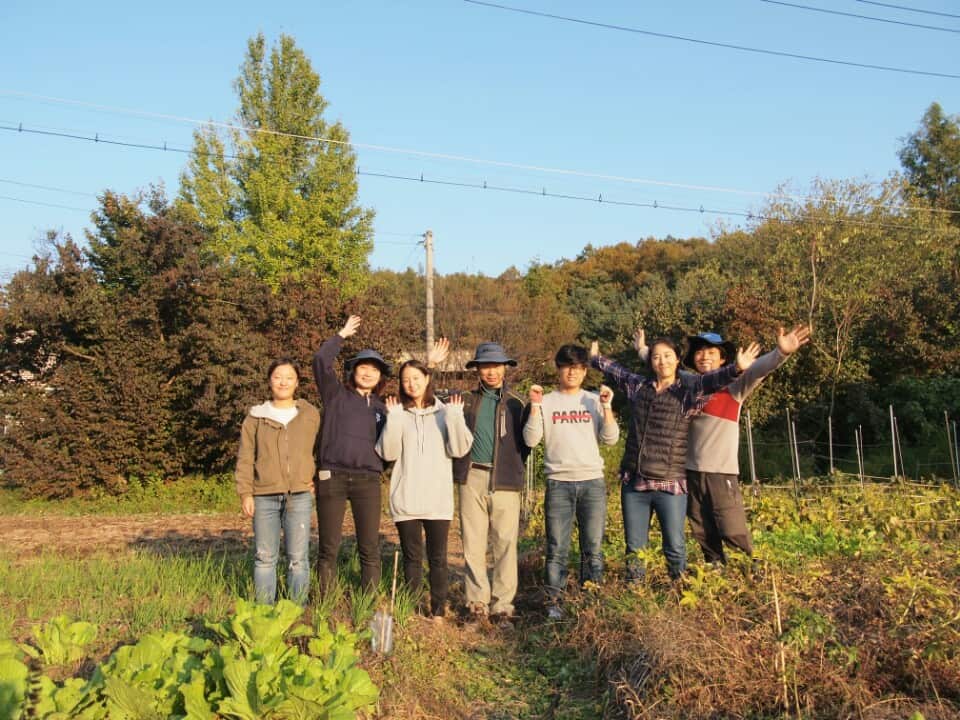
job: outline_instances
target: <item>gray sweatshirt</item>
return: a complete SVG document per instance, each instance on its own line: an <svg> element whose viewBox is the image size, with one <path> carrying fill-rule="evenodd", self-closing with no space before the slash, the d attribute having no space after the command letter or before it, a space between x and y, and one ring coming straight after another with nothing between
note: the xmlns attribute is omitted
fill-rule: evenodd
<svg viewBox="0 0 960 720"><path fill-rule="evenodd" d="M564 481L579 481L603 478L604 464L599 452L598 441L613 446L619 438L619 428L616 422L603 423L603 409L597 394L582 390L574 394L552 392L544 396L539 416L531 413L523 429L523 440L528 447L535 447L543 438L545 450L544 455L545 474L550 479Z"/></svg>
<svg viewBox="0 0 960 720"><path fill-rule="evenodd" d="M739 474L738 452L739 448L739 421L742 404L759 385L766 376L789 359L776 348L756 359L752 365L724 389L709 396L700 413L691 419L688 438L686 468L694 471L735 475Z"/></svg>
<svg viewBox="0 0 960 720"><path fill-rule="evenodd" d="M427 520L452 520L454 511L452 458L462 457L470 451L473 438L467 427L461 405L444 405L438 400L433 406L421 409L398 406L389 409L385 425L374 448L382 459L389 462L395 461L391 474L389 501L392 518L396 522L418 519Z"/></svg>

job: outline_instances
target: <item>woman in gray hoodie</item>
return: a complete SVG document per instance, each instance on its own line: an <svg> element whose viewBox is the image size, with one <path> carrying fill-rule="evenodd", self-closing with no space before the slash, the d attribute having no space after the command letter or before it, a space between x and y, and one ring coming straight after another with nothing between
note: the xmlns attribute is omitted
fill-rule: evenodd
<svg viewBox="0 0 960 720"><path fill-rule="evenodd" d="M387 420L376 446L377 453L386 461L395 463L392 470L389 496L391 513L399 532L406 586L415 593L419 592L423 579L424 533L429 567L430 613L434 618L442 618L445 612L448 583L447 540L454 509L452 460L470 452L473 439L464 419L462 399L458 396L451 397L446 405L434 397L431 369L416 360L409 360L401 366L399 399L387 398Z"/></svg>

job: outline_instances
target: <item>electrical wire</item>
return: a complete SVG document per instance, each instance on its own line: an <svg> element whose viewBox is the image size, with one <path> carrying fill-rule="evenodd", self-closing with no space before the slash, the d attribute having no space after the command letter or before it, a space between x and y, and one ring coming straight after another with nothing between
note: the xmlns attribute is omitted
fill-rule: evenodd
<svg viewBox="0 0 960 720"><path fill-rule="evenodd" d="M711 208L703 206L687 206L663 203L620 200L604 197L602 193L594 196L550 192L544 187L537 189L495 185L482 181L458 181L434 179L421 174L412 176L381 172L363 171L358 168L354 171L359 176L494 192L532 196L621 207L630 207L717 216L742 218L748 221L790 223L809 222L804 218L785 217L746 210L734 210ZM15 127L0 125L0 130L91 142L99 144L146 150L191 154L191 150L166 144L135 143L110 139L96 134L92 137L76 134L26 128L22 124ZM911 229L901 224L837 217L823 223L829 224L890 229ZM233 160L237 156L224 155ZM830 201L832 205L839 206L836 201ZM852 207L860 207L864 204L856 204ZM960 211L946 211L953 213Z"/></svg>
<svg viewBox="0 0 960 720"><path fill-rule="evenodd" d="M930 15L954 18L960 18L960 14L955 14L916 8L873 0L854 0L860 3L883 7Z"/></svg>
<svg viewBox="0 0 960 720"><path fill-rule="evenodd" d="M47 207L88 213L91 210L84 208L79 208L58 204L32 200L4 195L0 195L0 199L5 200Z"/></svg>
<svg viewBox="0 0 960 720"><path fill-rule="evenodd" d="M867 20L915 28L921 29L954 33L960 33L960 29L949 28L938 26L933 26L907 22L890 19L816 7L778 0L760 0L760 2L792 8L805 10L827 14Z"/></svg>
<svg viewBox="0 0 960 720"><path fill-rule="evenodd" d="M369 150L510 169L556 175L694 191L701 191L776 199L800 203L815 199L808 196L787 193L747 190L721 186L675 182L656 179L614 175L573 169L534 165L499 160L374 144L357 143L322 136L314 137L264 128L244 126L128 108L119 107L0 88L0 94L64 104L99 109L103 111L140 117L166 119L200 126L319 142L352 146ZM861 203L858 207L892 208L939 214L960 214L960 210L924 207L907 207L886 203ZM64 137L70 137L87 132L82 130L36 126L28 132ZM158 148L156 144L115 139L97 133L93 136L96 141L123 146ZM7 121L0 129L28 131L21 123ZM161 149L184 152L163 141ZM226 158L237 159L236 155L225 154Z"/></svg>
<svg viewBox="0 0 960 720"><path fill-rule="evenodd" d="M573 23L610 30L620 31L714 47L759 54L852 67L905 74L960 80L960 75L940 72L920 70L834 59L789 52L757 48L730 43L705 40L672 34L656 32L632 27L577 18L521 8L480 0L462 0L466 3L506 11Z"/></svg>

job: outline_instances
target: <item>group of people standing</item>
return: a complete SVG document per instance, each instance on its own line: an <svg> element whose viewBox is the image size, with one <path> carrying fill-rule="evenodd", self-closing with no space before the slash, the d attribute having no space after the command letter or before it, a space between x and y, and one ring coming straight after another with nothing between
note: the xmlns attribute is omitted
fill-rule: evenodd
<svg viewBox="0 0 960 720"><path fill-rule="evenodd" d="M300 377L296 362L286 357L275 360L267 371L271 400L252 408L243 423L236 476L242 511L253 520L255 546L254 582L257 601L275 602L281 528L287 560L287 588L292 599L305 603L309 584L309 529L314 494L319 528L318 575L322 593L334 582L346 504L350 501L360 561L362 589L374 591L380 582L380 478L390 463L389 508L400 538L405 582L416 593L423 583L424 547L429 571L429 615L441 619L447 611L447 543L457 495L465 568L466 611L474 618L513 616L518 580L517 546L525 463L531 448L544 443L546 554L545 591L549 618L562 617L560 602L567 583L567 561L574 522L579 530L580 585L602 581L607 492L599 444L616 445L620 430L612 409L613 389L603 386L598 394L582 389L590 365L602 371L608 383L626 394L631 410L620 473L628 581L639 581L645 572L638 551L646 547L652 514L657 514L670 576L678 579L686 568L684 529L686 516L708 563L724 563L724 542L753 556L737 475L740 405L766 376L809 340L809 330L802 325L778 334L776 349L760 357L756 342L739 351L713 332L690 337L682 371L680 349L667 337L646 344L642 329L634 336L635 346L650 372L637 374L601 355L598 346L565 345L556 353L557 387L552 393L534 384L525 401L506 384L507 369L518 365L497 342L481 343L465 366L478 374L477 388L442 401L435 396L433 368L448 356L449 343L438 341L424 363L410 359L399 367L397 397L381 397L392 368L377 351L365 349L346 361L342 380L334 366L344 341L357 333L362 319L352 315L341 330L322 344L312 362L324 413L295 395Z"/></svg>

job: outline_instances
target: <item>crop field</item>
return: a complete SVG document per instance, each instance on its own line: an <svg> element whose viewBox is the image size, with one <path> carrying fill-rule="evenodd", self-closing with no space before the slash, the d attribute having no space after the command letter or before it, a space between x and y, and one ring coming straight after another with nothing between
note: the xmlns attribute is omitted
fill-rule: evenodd
<svg viewBox="0 0 960 720"><path fill-rule="evenodd" d="M542 608L542 505L532 496L521 542L521 592L516 623L506 626L466 623L455 613L438 625L416 613L417 598L401 591L394 607L396 648L386 657L372 653L367 627L376 609L386 609L396 536L391 522L383 520L384 579L379 597L355 592L358 565L349 543L341 560L341 588L299 612L284 603L268 610L243 603L251 594L250 530L226 490L210 489L214 481L190 480L168 498L162 488L144 489L138 503L114 506L109 499L61 504L28 502L5 490L0 533L0 718L33 717L278 717L479 718L960 718L960 493L948 484L858 484L839 476L745 494L761 566L733 557L723 572L703 568L698 548L688 546L692 570L681 585L668 582L654 528L645 585L629 588L622 580L622 531L616 487L611 489L605 551L608 561L605 583L582 591L571 585L560 622L547 622ZM461 559L456 526L450 535L454 607L462 603Z"/></svg>

